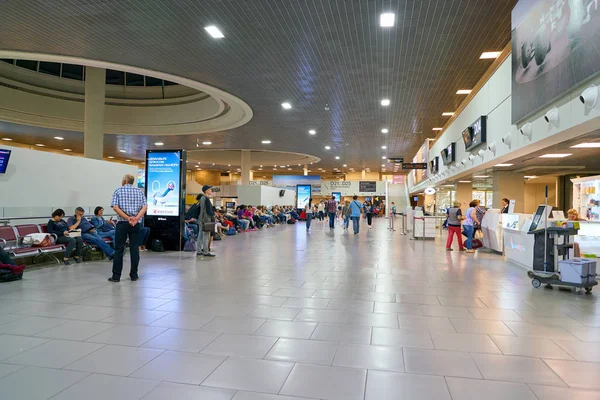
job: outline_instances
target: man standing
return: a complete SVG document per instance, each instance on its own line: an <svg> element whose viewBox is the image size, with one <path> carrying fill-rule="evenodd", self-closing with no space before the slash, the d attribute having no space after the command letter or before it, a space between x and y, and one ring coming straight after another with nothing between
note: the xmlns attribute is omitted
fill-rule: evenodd
<svg viewBox="0 0 600 400"><path fill-rule="evenodd" d="M115 252L103 239L97 232L95 228L84 216L85 210L81 207L77 207L75 210L75 215L69 218L67 222L70 231L71 230L81 229L81 237L86 242L96 246L99 249L107 256L109 260L112 260Z"/></svg>
<svg viewBox="0 0 600 400"><path fill-rule="evenodd" d="M355 235L359 233L359 223L361 215L362 209L363 208L361 203L357 200L357 195L353 195L353 201L349 204L351 218L353 222L353 227L354 233Z"/></svg>
<svg viewBox="0 0 600 400"><path fill-rule="evenodd" d="M331 230L333 230L335 225L336 214L337 210L337 203L335 199L335 196L332 196L330 200L327 203L326 208L329 218L330 231Z"/></svg>
<svg viewBox="0 0 600 400"><path fill-rule="evenodd" d="M107 280L110 282L119 282L123 267L123 257L127 238L129 237L131 261L130 277L132 281L138 281L139 249L138 245L140 242L141 226L140 222L147 210L147 204L145 195L140 189L133 187L135 179L132 175L126 174L122 180L122 186L114 191L111 206L118 216L115 235L115 253L113 261L113 276Z"/></svg>
<svg viewBox="0 0 600 400"><path fill-rule="evenodd" d="M215 255L209 252L209 240L214 230L214 213L212 205L209 198L212 194L212 187L208 185L204 185L202 189L203 195L199 202L200 206L199 223L200 230L199 235L198 242L197 255L207 257L215 257Z"/></svg>

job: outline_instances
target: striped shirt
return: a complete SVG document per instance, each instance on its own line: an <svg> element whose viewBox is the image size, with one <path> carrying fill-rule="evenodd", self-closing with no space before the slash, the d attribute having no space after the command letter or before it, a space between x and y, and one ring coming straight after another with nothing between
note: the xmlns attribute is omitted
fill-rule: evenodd
<svg viewBox="0 0 600 400"><path fill-rule="evenodd" d="M111 207L118 206L123 212L129 216L136 216L139 212L146 204L146 197L141 189L133 187L130 183L116 189L113 195L111 203ZM118 221L125 221L127 220L118 215Z"/></svg>

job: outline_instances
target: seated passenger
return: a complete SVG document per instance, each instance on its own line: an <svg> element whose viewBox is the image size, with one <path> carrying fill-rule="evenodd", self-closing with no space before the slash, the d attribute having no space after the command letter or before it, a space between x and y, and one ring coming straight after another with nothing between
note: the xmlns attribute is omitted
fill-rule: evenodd
<svg viewBox="0 0 600 400"><path fill-rule="evenodd" d="M140 238L140 242L138 247L139 251L146 251L146 250L148 239L150 235L150 228L144 226L144 219L143 217L140 221L141 228L139 238Z"/></svg>
<svg viewBox="0 0 600 400"><path fill-rule="evenodd" d="M195 237L198 237L199 231L199 227L198 220L200 212L200 200L203 194L199 194L196 198L196 203L192 205L185 215L185 222L187 222L189 227L193 230Z"/></svg>
<svg viewBox="0 0 600 400"><path fill-rule="evenodd" d="M69 218L67 222L69 230L81 229L81 236L84 241L94 245L98 248L112 261L114 255L114 251L99 235L94 227L84 216L85 210L81 207L77 207L75 210L75 215Z"/></svg>
<svg viewBox="0 0 600 400"><path fill-rule="evenodd" d="M249 220L247 216L245 216L245 212L246 206L242 205L240 205L237 212L238 220L244 227L244 229L247 233L250 230L252 222Z"/></svg>
<svg viewBox="0 0 600 400"><path fill-rule="evenodd" d="M5 252L1 247L0 249L0 264L9 265L15 266L16 264L15 263L10 257L7 252Z"/></svg>
<svg viewBox="0 0 600 400"><path fill-rule="evenodd" d="M63 257L63 261L65 265L69 265L69 258L73 252L76 263L81 263L81 258L83 246L83 241L81 237L69 237L69 225L62 219L66 213L61 209L57 209L52 214L52 219L49 220L47 226L48 233L56 235L57 239L56 244L65 244L66 248Z"/></svg>
<svg viewBox="0 0 600 400"><path fill-rule="evenodd" d="M94 209L94 217L91 218L91 222L98 234L102 238L110 238L113 242L114 246L115 234L116 230L115 229L114 223L112 220L106 221L103 216L103 207L99 206Z"/></svg>

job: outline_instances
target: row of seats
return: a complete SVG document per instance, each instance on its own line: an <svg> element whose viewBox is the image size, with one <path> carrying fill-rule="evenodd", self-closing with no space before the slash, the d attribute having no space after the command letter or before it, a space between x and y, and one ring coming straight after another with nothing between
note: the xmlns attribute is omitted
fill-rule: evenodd
<svg viewBox="0 0 600 400"><path fill-rule="evenodd" d="M67 247L61 244L55 244L44 247L34 247L23 243L23 240L27 235L35 233L48 233L47 228L47 224L24 224L13 226L0 226L0 244L3 248L12 258L17 259L33 257L33 263L40 261L40 259L48 257L60 264L60 260L53 254L63 253ZM84 241L85 245L94 250L97 248ZM109 244L112 244L112 240L108 237L103 240ZM57 238L52 233L55 243Z"/></svg>

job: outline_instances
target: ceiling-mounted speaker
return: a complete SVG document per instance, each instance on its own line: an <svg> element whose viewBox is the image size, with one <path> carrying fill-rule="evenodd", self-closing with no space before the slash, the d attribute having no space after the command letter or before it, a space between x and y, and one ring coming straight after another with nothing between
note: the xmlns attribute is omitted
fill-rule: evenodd
<svg viewBox="0 0 600 400"><path fill-rule="evenodd" d="M509 132L502 138L502 142L510 148L511 142L511 133Z"/></svg>
<svg viewBox="0 0 600 400"><path fill-rule="evenodd" d="M559 112L557 108L553 106L544 116L544 120L552 126L556 125L559 119Z"/></svg>
<svg viewBox="0 0 600 400"><path fill-rule="evenodd" d="M594 108L597 102L599 93L598 87L594 85L591 85L591 86L585 89L579 97L580 101L584 104L587 109L591 109Z"/></svg>
<svg viewBox="0 0 600 400"><path fill-rule="evenodd" d="M496 152L497 148L496 149L496 144L495 142L491 142L488 146L488 150L492 152L495 156Z"/></svg>
<svg viewBox="0 0 600 400"><path fill-rule="evenodd" d="M526 124L521 127L520 132L522 135L531 140L532 134L532 126L530 122L527 122Z"/></svg>

